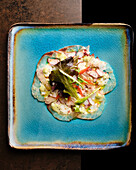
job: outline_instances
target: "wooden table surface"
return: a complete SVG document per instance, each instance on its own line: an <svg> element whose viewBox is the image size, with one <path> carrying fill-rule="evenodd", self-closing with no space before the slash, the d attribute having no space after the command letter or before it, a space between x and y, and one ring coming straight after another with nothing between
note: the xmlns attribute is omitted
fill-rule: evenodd
<svg viewBox="0 0 136 170"><path fill-rule="evenodd" d="M19 150L11 148L8 143L8 132L7 134L8 129L7 125L8 121L7 102L7 43L8 31L12 24L20 22L27 22L50 23L81 23L82 19L81 0L22 0L0 0L0 169L21 170L21 169L25 170L29 169L36 170L45 169L50 170L59 170L64 169L77 170L81 169L81 151L61 150L51 150L47 149L43 150Z"/></svg>

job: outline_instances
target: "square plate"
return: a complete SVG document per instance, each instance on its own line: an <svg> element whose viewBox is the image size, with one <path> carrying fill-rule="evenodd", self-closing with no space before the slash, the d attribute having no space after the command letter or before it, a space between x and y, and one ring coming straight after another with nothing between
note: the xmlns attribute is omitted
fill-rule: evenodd
<svg viewBox="0 0 136 170"><path fill-rule="evenodd" d="M44 148L67 149L106 149L119 147L128 145L130 143L131 125L131 63L130 59L131 57L133 33L131 27L125 24L73 24L67 25L57 24L17 24L12 26L9 32L8 43L8 120L8 127L9 143L11 147L22 149ZM106 95L106 101L104 110L102 114L98 119L91 121L77 119L70 122L65 122L55 119L47 109L45 104L34 99L31 93L31 89L37 63L44 53L71 45L79 45L86 46L90 45L90 51L100 58L110 64L114 71L117 83L116 88L110 93Z"/></svg>

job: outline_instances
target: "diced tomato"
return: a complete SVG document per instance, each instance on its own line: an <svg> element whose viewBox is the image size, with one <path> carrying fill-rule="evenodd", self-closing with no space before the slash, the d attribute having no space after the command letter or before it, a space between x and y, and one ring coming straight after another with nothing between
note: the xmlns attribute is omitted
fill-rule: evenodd
<svg viewBox="0 0 136 170"><path fill-rule="evenodd" d="M89 65L88 67L87 67L79 72L79 74L82 74L87 71L90 67Z"/></svg>
<svg viewBox="0 0 136 170"><path fill-rule="evenodd" d="M67 112L70 113L70 110Z"/></svg>
<svg viewBox="0 0 136 170"><path fill-rule="evenodd" d="M91 56L95 57L94 53L89 56Z"/></svg>
<svg viewBox="0 0 136 170"><path fill-rule="evenodd" d="M77 89L81 96L83 97L84 96L82 92L82 91L78 85L77 88Z"/></svg>
<svg viewBox="0 0 136 170"><path fill-rule="evenodd" d="M72 84L74 88L77 88L77 85L76 84Z"/></svg>
<svg viewBox="0 0 136 170"><path fill-rule="evenodd" d="M59 94L58 94L56 98L56 100L60 97Z"/></svg>
<svg viewBox="0 0 136 170"><path fill-rule="evenodd" d="M98 55L96 58L99 59Z"/></svg>
<svg viewBox="0 0 136 170"><path fill-rule="evenodd" d="M86 51L88 50L84 50L85 52L84 51L84 56L89 56L89 55Z"/></svg>
<svg viewBox="0 0 136 170"><path fill-rule="evenodd" d="M82 97L84 96L82 92L82 91L78 85L74 84L73 83L73 88L74 86Z"/></svg>

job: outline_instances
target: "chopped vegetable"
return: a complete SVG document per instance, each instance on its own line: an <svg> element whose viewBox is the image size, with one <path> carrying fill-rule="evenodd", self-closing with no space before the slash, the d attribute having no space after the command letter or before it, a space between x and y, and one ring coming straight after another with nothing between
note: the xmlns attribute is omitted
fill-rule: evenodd
<svg viewBox="0 0 136 170"><path fill-rule="evenodd" d="M85 78L83 79L89 84L94 85L96 84L92 82L92 81Z"/></svg>
<svg viewBox="0 0 136 170"><path fill-rule="evenodd" d="M75 104L76 102L76 104L80 104L84 102L85 101L95 93L99 90L100 90L100 86L99 88L95 89L92 93L83 98L76 100Z"/></svg>
<svg viewBox="0 0 136 170"><path fill-rule="evenodd" d="M87 67L79 72L79 74L82 74L87 71L90 67L89 65L88 67Z"/></svg>
<svg viewBox="0 0 136 170"><path fill-rule="evenodd" d="M77 118L90 120L95 119L101 115L104 108L104 104L105 100L104 94L105 94L113 90L116 84L116 80L112 69L109 64L101 60L97 57L95 58L94 54L90 54L89 46L85 47L78 45L73 46L65 47L57 51L48 52L42 57L37 66L36 72L33 83L32 88L32 95L40 101L45 102L49 111L51 112L54 117L60 120L65 121L69 121Z"/></svg>

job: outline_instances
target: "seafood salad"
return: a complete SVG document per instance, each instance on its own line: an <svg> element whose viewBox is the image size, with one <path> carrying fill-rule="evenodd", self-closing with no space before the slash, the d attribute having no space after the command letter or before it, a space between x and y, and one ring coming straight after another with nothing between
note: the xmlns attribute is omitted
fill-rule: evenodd
<svg viewBox="0 0 136 170"><path fill-rule="evenodd" d="M104 109L105 95L114 89L116 85L116 79L113 70L109 64L101 60L93 54L90 53L89 46L85 47L80 45L75 45L71 46L65 47L57 51L52 51L44 54L38 63L32 86L32 93L33 97L42 102L46 104L48 109L55 118L59 120L66 121L70 121L77 118L81 119L92 120L98 118L102 113Z"/></svg>

